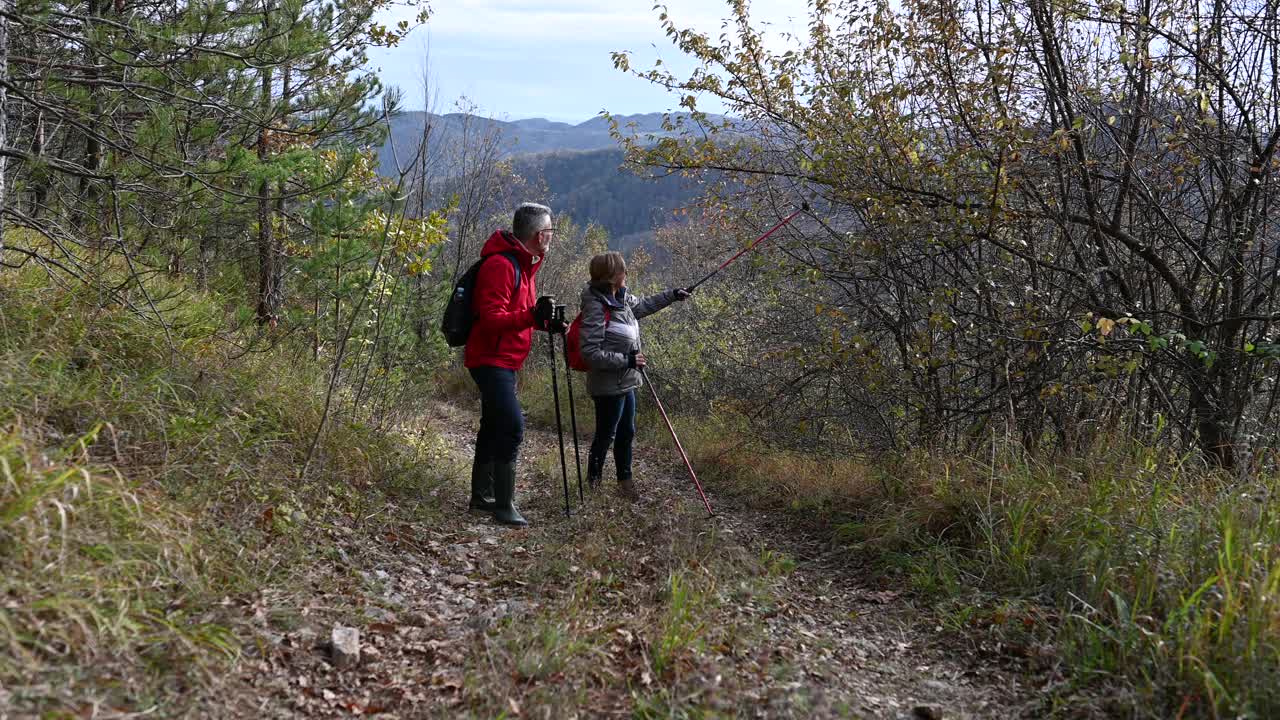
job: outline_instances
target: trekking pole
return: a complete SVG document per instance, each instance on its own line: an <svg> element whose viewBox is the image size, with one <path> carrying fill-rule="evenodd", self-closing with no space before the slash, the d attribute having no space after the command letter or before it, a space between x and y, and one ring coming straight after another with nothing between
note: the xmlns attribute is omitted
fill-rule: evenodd
<svg viewBox="0 0 1280 720"><path fill-rule="evenodd" d="M558 390L557 372L555 356L555 345L552 333L548 332L548 344L553 384L553 399L555 403L555 412L560 451L560 455L565 503L565 517L571 516L569 494L569 488L567 480L567 468L565 454L565 448Z"/></svg>
<svg viewBox="0 0 1280 720"><path fill-rule="evenodd" d="M562 334L566 372L566 380L573 438L580 504L585 503L582 478L579 443L576 422L576 409L574 399L572 376L572 368L569 361L569 353L567 331ZM565 308L562 304L554 308L556 319L563 323L565 319Z"/></svg>
<svg viewBox="0 0 1280 720"><path fill-rule="evenodd" d="M640 366L639 370L645 383L650 389L653 398L669 430L675 444L705 506L709 516L714 518L715 514L677 435L675 430L656 392L656 388L650 379L645 368Z"/></svg>
<svg viewBox="0 0 1280 720"><path fill-rule="evenodd" d="M802 212L810 210L808 202L803 202L800 208L784 219L745 248L726 261L717 268L685 290L691 292L699 286L724 269L744 254L751 250L778 230L789 223Z"/></svg>

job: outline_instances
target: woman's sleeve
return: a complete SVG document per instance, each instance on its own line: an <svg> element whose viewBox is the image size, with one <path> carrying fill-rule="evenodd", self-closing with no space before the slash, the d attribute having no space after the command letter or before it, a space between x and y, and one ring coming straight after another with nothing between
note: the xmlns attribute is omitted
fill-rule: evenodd
<svg viewBox="0 0 1280 720"><path fill-rule="evenodd" d="M657 312L665 308L676 301L676 290L672 288L639 300L633 296L628 294L628 300L632 306L635 317L639 319Z"/></svg>

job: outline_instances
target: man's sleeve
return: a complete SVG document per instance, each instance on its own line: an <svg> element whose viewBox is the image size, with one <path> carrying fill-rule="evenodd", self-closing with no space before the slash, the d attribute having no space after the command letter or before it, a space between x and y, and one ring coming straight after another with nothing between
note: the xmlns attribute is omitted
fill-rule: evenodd
<svg viewBox="0 0 1280 720"><path fill-rule="evenodd" d="M482 264L476 279L473 309L476 318L475 327L486 333L518 332L534 326L532 308L507 311L511 298L515 290L515 269L513 263L504 257L487 259Z"/></svg>

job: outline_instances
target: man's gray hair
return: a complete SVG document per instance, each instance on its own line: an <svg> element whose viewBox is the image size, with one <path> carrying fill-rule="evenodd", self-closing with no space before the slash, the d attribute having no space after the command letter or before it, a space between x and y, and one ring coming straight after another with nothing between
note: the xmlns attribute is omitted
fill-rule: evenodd
<svg viewBox="0 0 1280 720"><path fill-rule="evenodd" d="M534 234L550 225L551 221L551 209L547 206L535 203L527 202L522 204L515 210L512 226L512 233L522 241L532 240Z"/></svg>

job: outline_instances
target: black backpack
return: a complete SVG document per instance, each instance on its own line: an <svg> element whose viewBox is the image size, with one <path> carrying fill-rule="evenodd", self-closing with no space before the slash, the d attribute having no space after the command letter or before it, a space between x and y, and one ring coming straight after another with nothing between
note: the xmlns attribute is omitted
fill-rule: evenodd
<svg viewBox="0 0 1280 720"><path fill-rule="evenodd" d="M453 292L445 309L441 325L441 330L449 347L459 347L466 344L475 319L472 306L477 275L483 262L494 255L489 255L478 260L454 282ZM513 252L497 253L506 257L512 265L515 275L515 292L519 292L521 281L521 272L518 260Z"/></svg>

